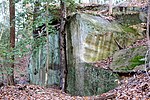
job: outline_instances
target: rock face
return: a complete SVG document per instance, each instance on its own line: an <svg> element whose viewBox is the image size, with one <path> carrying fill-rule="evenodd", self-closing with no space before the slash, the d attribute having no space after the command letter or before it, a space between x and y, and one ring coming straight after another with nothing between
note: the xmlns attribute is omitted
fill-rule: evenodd
<svg viewBox="0 0 150 100"><path fill-rule="evenodd" d="M122 47L130 45L132 42L136 40L139 34L135 35L137 33L131 28L122 26L115 21L110 21L102 17L98 16L89 15L89 14L78 13L78 14L73 15L67 23L66 26L67 47L68 71L68 90L71 94L80 95L90 95L96 93L100 93L110 89L106 88L108 84L111 86L115 86L114 77L110 79L114 80L110 82L110 81L106 82L102 81L98 82L97 77L99 80L105 78L109 80L111 76L111 72L107 71L105 75L101 69L95 69L90 65L87 66L87 64L93 62L98 61L102 59L104 59L113 54L115 50L118 50L118 46L114 40L116 40ZM98 89L97 86L102 86L102 87ZM105 77L108 76L107 78Z"/></svg>
<svg viewBox="0 0 150 100"><path fill-rule="evenodd" d="M130 72L140 70L144 70L144 66L143 65L145 62L145 55L147 51L147 47L145 46L139 46L137 47L131 48L122 50L115 52L115 54L113 56L113 60L110 66L110 70L111 69L116 72Z"/></svg>
<svg viewBox="0 0 150 100"><path fill-rule="evenodd" d="M104 59L113 54L115 50L118 50L117 42L122 47L130 45L133 42L140 36L139 34L135 35L136 31L132 28L126 27L119 24L115 21L110 21L104 18L105 17L100 17L87 14L80 13L72 16L68 21L66 25L66 37L67 39L66 44L68 72L67 80L68 78L67 85L68 85L67 89L70 94L75 95L94 95L106 92L111 89L115 87L115 82L116 76L109 71L103 70L104 69L95 68L91 65L89 63L97 61ZM46 78L46 71L45 67L47 56L49 56L50 60L49 68L48 73L48 85L59 84L60 75L59 66L59 57L58 34L50 34L49 39L50 52L51 53L47 54L46 44L40 45L38 48L38 45L36 49L33 53L31 58L29 67L30 77L30 82L34 84L44 85ZM43 43L40 40L36 43Z"/></svg>
<svg viewBox="0 0 150 100"><path fill-rule="evenodd" d="M102 59L107 57L112 54L114 50L118 48L113 40L117 33L121 33L122 31L121 27L115 22L110 22L102 17L95 16L87 14L76 14L70 18L72 19L68 21L66 29L67 37L67 42L66 40L67 45L67 49L68 69L68 81L68 91L72 93L70 94L83 95L89 95L97 93L101 93L109 89L104 87L106 83L108 84L113 83L109 86L114 86L115 82L99 82L96 78L97 77L102 78L101 75L103 71L99 69L95 69L90 65L86 63L88 63ZM110 77L107 77L108 80L111 76L111 72L106 72L103 78L106 78L105 75ZM102 85L102 88L97 88L98 85ZM96 72L92 71L94 70L98 71ZM92 85L96 84L95 85L95 86Z"/></svg>
<svg viewBox="0 0 150 100"><path fill-rule="evenodd" d="M99 43L100 39L104 38L100 32L99 34L99 30L104 31L105 29L104 27L107 27L105 22L102 23L105 24L103 27L97 27L99 26L103 26L101 25L98 23L103 21L99 21L93 18L92 17L94 16L90 16L83 14L75 14L77 15L73 16L67 28L67 36L68 50L69 52L71 47L72 48L72 52L75 59L79 59L79 61L84 62L89 62L96 61L94 60L101 57L97 57L97 55L102 56L102 50L100 50L98 52L99 45L103 45L104 44L101 40L101 43ZM101 53L99 52L101 51Z"/></svg>
<svg viewBox="0 0 150 100"><path fill-rule="evenodd" d="M48 81L48 85L59 84L59 69L58 71L59 65L59 57L58 59L59 55L58 50L59 50L58 41L58 34L50 34L49 37L50 44L49 42L50 51L49 52L51 53L47 54L47 52L46 45L44 41L45 41L45 37L41 39L40 38L36 40L34 40L38 43L44 43L42 44L37 44L37 46L34 50L32 55L30 59L29 70L30 76L29 74L30 79L30 83L35 84L37 84L43 86L45 82L46 76L46 70L45 65L46 67L47 56L49 56L49 63L48 78L49 78Z"/></svg>
<svg viewBox="0 0 150 100"><path fill-rule="evenodd" d="M106 58L114 53L114 51L118 49L118 47L115 41L113 40L116 40L118 44L122 46L123 47L130 45L138 38L142 36L136 32L133 28L125 26L121 26L121 25L114 21L109 21L102 17L95 16L86 14L77 14L70 18L72 19L67 23L66 34L67 32L67 47L68 55L70 55L72 53L75 58L82 62L93 62L101 60Z"/></svg>

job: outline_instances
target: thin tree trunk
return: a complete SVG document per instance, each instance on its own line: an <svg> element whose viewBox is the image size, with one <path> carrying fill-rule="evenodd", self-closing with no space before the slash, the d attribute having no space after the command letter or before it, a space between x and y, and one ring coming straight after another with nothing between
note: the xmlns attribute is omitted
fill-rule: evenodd
<svg viewBox="0 0 150 100"><path fill-rule="evenodd" d="M10 18L10 41L11 53L13 49L14 49L15 45L15 1L13 0L9 0L9 4ZM7 81L9 86L10 85L14 85L14 63L11 63L11 74L8 74ZM11 60L14 61L14 55L12 55Z"/></svg>
<svg viewBox="0 0 150 100"><path fill-rule="evenodd" d="M47 2L46 11L46 28L47 42L47 47L46 45L47 49L47 56L46 67L45 80L45 86L49 85L48 84L48 77L49 63L49 59L50 55L49 57L50 52L49 48L50 50L49 43L49 38L48 25L48 14L49 10L48 12L48 6L49 6Z"/></svg>
<svg viewBox="0 0 150 100"><path fill-rule="evenodd" d="M150 51L150 0L148 2L148 9L147 22L147 29L146 33L147 35L147 39L148 43L147 41L148 45Z"/></svg>
<svg viewBox="0 0 150 100"><path fill-rule="evenodd" d="M79 5L81 2L81 0L79 0Z"/></svg>
<svg viewBox="0 0 150 100"><path fill-rule="evenodd" d="M148 61L148 68L144 67L146 68L146 72L148 75L149 76L148 71L149 73L150 65L150 0L148 0L148 9L147 13L148 11L147 20L147 29L146 33L147 37L148 49L148 59L147 57ZM149 78L150 78L150 77L149 77Z"/></svg>
<svg viewBox="0 0 150 100"><path fill-rule="evenodd" d="M37 48L39 43L35 41L37 41L36 37L37 38L39 35L39 31L40 30L36 29L36 22L37 18L39 15L39 2L37 1L35 1L34 4L33 18L33 24L32 22L33 26L32 24L33 31L34 45L33 43L32 49L33 53L32 57L33 61L33 68L34 74L35 76L38 72L38 66L35 64L37 63L36 58L36 52L38 51L35 50L36 46ZM39 59L40 59L40 58L39 57Z"/></svg>
<svg viewBox="0 0 150 100"><path fill-rule="evenodd" d="M112 11L113 7L112 8L113 0L109 0L109 15L112 15Z"/></svg>
<svg viewBox="0 0 150 100"><path fill-rule="evenodd" d="M67 84L67 74L68 70L67 72L67 67L66 52L66 42L64 29L65 30L64 28L65 26L66 12L66 8L65 1L61 0L60 2L61 10L61 22L59 36L60 41L59 39L60 44L59 42L60 46L60 68L61 72L60 81L60 86L62 91L66 92Z"/></svg>
<svg viewBox="0 0 150 100"><path fill-rule="evenodd" d="M33 37L36 38L39 36L38 28L37 30L35 25L36 23L35 22L37 18L39 15L39 11L40 7L39 6L39 2L37 1L35 1L34 6L33 19Z"/></svg>

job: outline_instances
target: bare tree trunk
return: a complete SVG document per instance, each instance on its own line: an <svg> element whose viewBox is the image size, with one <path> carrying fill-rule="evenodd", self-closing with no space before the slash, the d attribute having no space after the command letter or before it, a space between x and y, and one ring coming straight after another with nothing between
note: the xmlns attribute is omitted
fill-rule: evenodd
<svg viewBox="0 0 150 100"><path fill-rule="evenodd" d="M47 49L47 56L46 67L45 80L45 86L49 85L48 84L48 77L49 63L49 56L50 52L49 48L50 50L49 43L49 38L48 25L48 11L49 13L48 9L48 5L49 6L47 1L46 10L46 28L47 42L47 47L46 45Z"/></svg>
<svg viewBox="0 0 150 100"><path fill-rule="evenodd" d="M13 0L9 0L9 4L10 18L10 43L11 51L9 52L14 52L12 50L14 49L15 45L15 1ZM8 85L14 85L14 63L11 63L11 74L8 74L7 81ZM14 61L14 55L12 55L11 60Z"/></svg>
<svg viewBox="0 0 150 100"><path fill-rule="evenodd" d="M39 16L39 11L40 13L39 8L40 10L39 3L38 1L35 1L34 6L33 19L33 37L36 38L40 35L39 34L38 29L36 29L36 24L35 26L36 23L35 22L38 16Z"/></svg>
<svg viewBox="0 0 150 100"><path fill-rule="evenodd" d="M112 15L112 11L113 7L112 8L113 0L109 0L109 15Z"/></svg>
<svg viewBox="0 0 150 100"><path fill-rule="evenodd" d="M81 0L79 0L79 5L81 2Z"/></svg>
<svg viewBox="0 0 150 100"><path fill-rule="evenodd" d="M149 73L150 67L150 0L148 0L148 9L147 13L148 11L147 18L147 29L146 33L147 37L148 51L148 59L147 57L148 62L148 66L145 67L146 71L148 75L149 76L148 71ZM150 77L149 77L149 78L150 78Z"/></svg>
<svg viewBox="0 0 150 100"><path fill-rule="evenodd" d="M147 30L146 35L147 33L148 46L150 50L150 0L148 2L148 10L147 23Z"/></svg>
<svg viewBox="0 0 150 100"><path fill-rule="evenodd" d="M64 32L65 28L64 30L65 25L66 13L66 8L65 1L64 0L60 0L61 12L61 22L59 36L59 40L60 44L59 42L60 46L60 67L61 71L60 82L60 86L62 91L66 92L67 84L67 71L68 73L67 68L66 51L66 46L65 31Z"/></svg>

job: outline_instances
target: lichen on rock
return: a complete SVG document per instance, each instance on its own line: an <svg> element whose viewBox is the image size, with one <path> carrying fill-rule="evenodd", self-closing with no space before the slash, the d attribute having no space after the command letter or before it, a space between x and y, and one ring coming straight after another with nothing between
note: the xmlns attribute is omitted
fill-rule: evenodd
<svg viewBox="0 0 150 100"><path fill-rule="evenodd" d="M144 60L147 49L147 46L137 46L139 47L130 48L122 50L115 52L115 54L113 56L113 60L110 66L110 70L111 69L116 72L130 72L140 70L144 70L143 65L145 62Z"/></svg>

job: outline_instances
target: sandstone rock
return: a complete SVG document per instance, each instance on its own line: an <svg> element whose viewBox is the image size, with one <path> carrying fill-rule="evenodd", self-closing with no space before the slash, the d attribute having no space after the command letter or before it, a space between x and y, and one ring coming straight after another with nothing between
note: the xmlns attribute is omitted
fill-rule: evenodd
<svg viewBox="0 0 150 100"><path fill-rule="evenodd" d="M130 48L122 50L115 52L115 54L113 56L113 60L111 64L110 65L110 69L111 69L116 72L131 72L139 70L144 70L144 65L143 65L145 62L145 55L147 51L148 48L145 46L137 46L139 47Z"/></svg>

